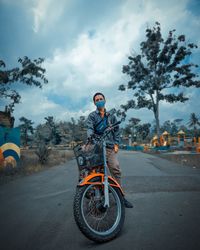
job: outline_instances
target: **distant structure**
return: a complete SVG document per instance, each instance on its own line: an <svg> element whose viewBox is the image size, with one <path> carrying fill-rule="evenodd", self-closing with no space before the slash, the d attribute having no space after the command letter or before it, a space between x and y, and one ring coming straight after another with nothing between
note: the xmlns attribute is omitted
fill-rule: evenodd
<svg viewBox="0 0 200 250"><path fill-rule="evenodd" d="M15 121L14 117L12 117L10 112L8 111L2 112L4 111L0 111L0 126L2 127L13 128L14 126L14 121Z"/></svg>
<svg viewBox="0 0 200 250"><path fill-rule="evenodd" d="M20 129L18 128L13 128L14 126L14 117L12 117L10 112L4 112L0 111L0 165L4 167L10 166L12 167L16 167L18 162L20 158Z"/></svg>

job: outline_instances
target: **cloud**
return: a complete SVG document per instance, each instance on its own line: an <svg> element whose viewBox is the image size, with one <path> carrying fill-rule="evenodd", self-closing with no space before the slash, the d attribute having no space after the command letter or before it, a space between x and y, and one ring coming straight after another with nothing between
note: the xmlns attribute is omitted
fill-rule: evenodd
<svg viewBox="0 0 200 250"><path fill-rule="evenodd" d="M14 117L16 117L15 126L19 126L19 121L18 119L23 116L34 121L35 125L39 124L44 122L44 117L50 116L54 116L54 118L58 121L68 121L73 117L76 119L81 116L86 116L90 113L86 111L81 109L80 108L78 112L75 112L61 105L57 104L52 101L48 99L44 93L44 90L36 89L28 89L30 90L22 91L21 93L22 101L20 104L16 105L14 112Z"/></svg>
<svg viewBox="0 0 200 250"><path fill-rule="evenodd" d="M33 29L35 33L37 33L43 28L47 30L51 29L52 24L54 26L61 17L65 9L67 1L63 0L56 1L50 0L36 0L32 8L33 18L34 16L34 22Z"/></svg>
<svg viewBox="0 0 200 250"><path fill-rule="evenodd" d="M152 23L156 20L163 22L164 30L166 30L166 24L172 28L174 28L175 23L187 17L187 12L185 9L187 1L175 4L174 1L169 1L168 4L157 1L146 1L139 5L140 1L126 1L124 5L122 6L120 15L116 21L112 23L106 22L97 27L91 38L90 31L80 33L72 49L55 49L53 56L47 60L45 65L47 69L50 82L49 89L50 90L57 94L65 92L68 92L68 95L73 95L75 91L79 97L87 95L89 90L93 90L99 87L104 88L114 87L116 83L121 81L122 77L121 69L124 62L126 62L126 57L132 50L132 48L137 51L142 37L144 33L147 22ZM137 10L134 11L134 5L139 6ZM163 10L165 10L165 15L163 15ZM173 8L170 7L173 2Z"/></svg>
<svg viewBox="0 0 200 250"><path fill-rule="evenodd" d="M81 33L71 50L59 49L55 49L53 56L46 61L45 66L47 70L50 83L48 90L56 94L61 94L64 92L71 96L75 93L79 97L83 97L99 88L103 89L107 89L117 84L115 83L120 83L122 75L121 73L122 63L126 61L126 57L130 50L131 44L138 39L141 24L140 20L136 25L136 18L130 16L130 17L124 19L122 18L106 27L104 26L97 27L92 37L91 38L90 31Z"/></svg>
<svg viewBox="0 0 200 250"><path fill-rule="evenodd" d="M47 46L51 47L53 37L56 36L56 28L66 27L66 32L62 33L62 37L56 47L52 47L44 65L47 70L48 85L44 87L42 91L34 89L34 96L27 89L22 96L22 101L23 105L19 105L20 108L16 107L16 116L28 115L31 114L35 120L39 120L48 115L53 115L61 119L67 119L72 115L77 116L81 114L88 114L94 107L91 101L92 96L97 90L106 93L108 108L117 107L131 98L131 91L125 93L117 90L119 85L127 81L126 77L121 73L122 65L127 63L127 54L139 52L140 43L145 37L145 30L147 26L151 26L157 21L161 22L162 33L166 36L169 30L176 28L178 34L183 33L193 41L198 40L197 36L200 26L199 16L193 14L192 9L188 8L189 0L176 1L172 0L164 1L155 0L147 1L136 0L118 1L113 9L109 0L109 11L99 13L99 9L106 11L106 2L102 1L97 3L105 6L98 9L97 6L93 9L87 0L84 4L78 1L69 1L37 0L29 4L33 18L33 30L37 35L42 37L43 33L47 34L51 34L53 29L52 39L46 40ZM147 110L143 109L140 111L130 111L128 115L140 118L145 121L153 119L153 113ZM166 119L175 114L176 107L182 107L175 105L168 107L163 103L161 109L165 111L160 114ZM59 96L67 99L62 103L56 100ZM189 102L185 107L188 112L191 107ZM35 104L39 104L39 108L35 108ZM185 114L179 108L180 114ZM197 93L192 97L197 98ZM44 36L43 39L51 37Z"/></svg>

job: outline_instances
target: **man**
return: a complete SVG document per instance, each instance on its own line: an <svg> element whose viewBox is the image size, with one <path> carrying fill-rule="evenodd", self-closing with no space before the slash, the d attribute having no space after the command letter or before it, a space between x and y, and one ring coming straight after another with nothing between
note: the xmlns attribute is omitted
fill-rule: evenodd
<svg viewBox="0 0 200 250"><path fill-rule="evenodd" d="M98 135L102 135L105 129L109 124L113 124L117 121L115 116L106 112L105 105L106 99L105 101L105 96L101 93L96 93L93 97L93 101L97 108L97 109L89 114L87 121L87 136L89 137L94 134ZM117 153L119 148L119 126L112 131L112 132L108 134L106 141L106 150L108 166L111 174L117 181L121 186L121 171L117 157ZM124 203L126 208L132 208L133 206L131 203L124 198Z"/></svg>

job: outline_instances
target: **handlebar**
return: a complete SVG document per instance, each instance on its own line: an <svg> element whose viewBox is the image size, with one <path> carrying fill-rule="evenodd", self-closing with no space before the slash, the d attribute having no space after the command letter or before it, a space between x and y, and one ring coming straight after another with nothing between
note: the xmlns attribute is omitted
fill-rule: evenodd
<svg viewBox="0 0 200 250"><path fill-rule="evenodd" d="M121 121L117 121L116 123L112 125L112 127L115 126L119 125L120 123L121 125Z"/></svg>
<svg viewBox="0 0 200 250"><path fill-rule="evenodd" d="M116 127L121 123L121 121L117 121L117 122L111 125L106 127L104 131L103 135L99 136L95 134L91 135L89 139L88 137L88 141L92 141L92 142L96 141L96 142L100 141L104 138Z"/></svg>

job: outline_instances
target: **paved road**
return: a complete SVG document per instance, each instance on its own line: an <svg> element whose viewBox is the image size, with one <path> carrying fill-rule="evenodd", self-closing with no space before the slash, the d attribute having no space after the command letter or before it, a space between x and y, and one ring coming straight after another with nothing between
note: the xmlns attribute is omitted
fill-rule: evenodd
<svg viewBox="0 0 200 250"><path fill-rule="evenodd" d="M127 197L134 205L134 209L126 209L126 218L123 230L120 236L116 239L108 243L101 245L92 242L83 236L79 231L74 221L72 208L73 200L77 178L77 169L75 159L64 165L45 170L34 175L17 179L0 187L0 250L49 250L92 249L105 250L110 249L121 250L125 249L144 250L200 250L200 170L176 165L166 160L155 157L147 154L123 151L119 153L119 158L123 172L123 183Z"/></svg>

